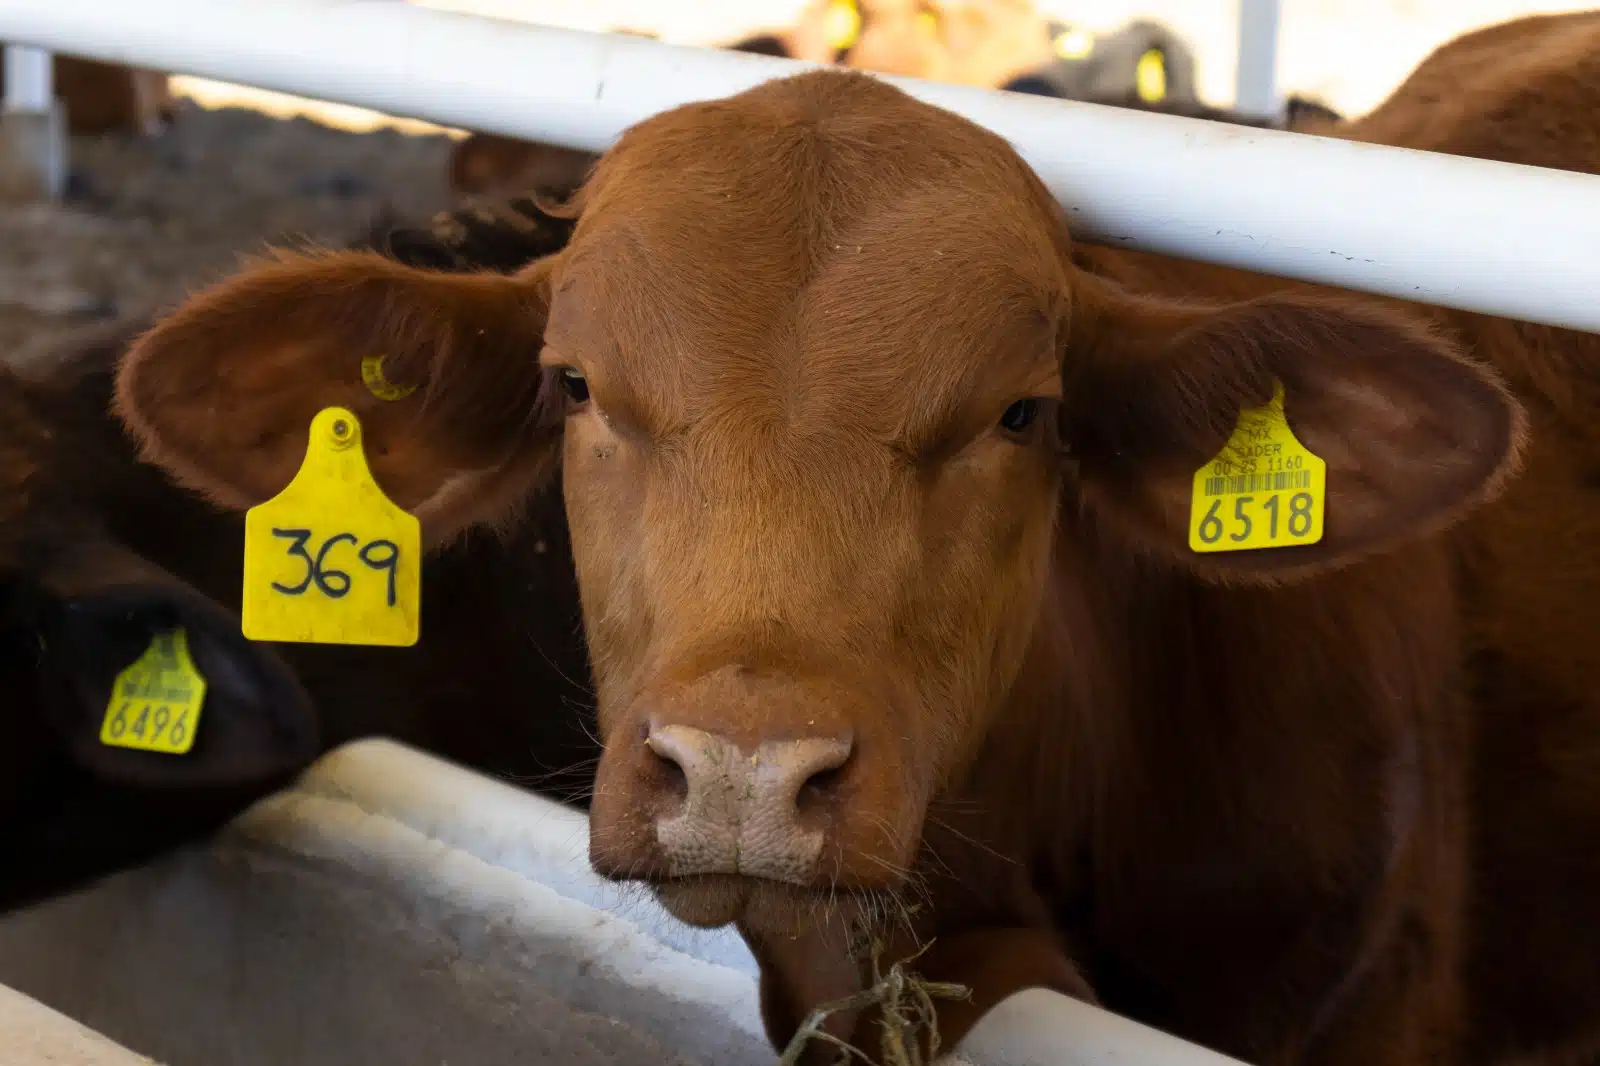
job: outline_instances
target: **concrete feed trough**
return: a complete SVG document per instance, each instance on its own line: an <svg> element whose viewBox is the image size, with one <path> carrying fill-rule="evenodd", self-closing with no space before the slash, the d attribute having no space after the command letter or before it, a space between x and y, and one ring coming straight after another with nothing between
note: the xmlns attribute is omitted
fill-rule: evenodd
<svg viewBox="0 0 1600 1066"><path fill-rule="evenodd" d="M387 741L365 741L329 754L294 789L261 802L212 843L110 880L91 890L0 920L0 981L22 995L0 991L0 1062L5 1066L126 1066L152 1057L171 1066L621 1066L771 1066L776 1060L760 1031L753 960L735 934L692 931L670 920L652 901L601 882L589 872L583 815ZM1032 990L1001 1005L947 1063L977 1066L1223 1065L1231 1061L1052 993Z"/></svg>

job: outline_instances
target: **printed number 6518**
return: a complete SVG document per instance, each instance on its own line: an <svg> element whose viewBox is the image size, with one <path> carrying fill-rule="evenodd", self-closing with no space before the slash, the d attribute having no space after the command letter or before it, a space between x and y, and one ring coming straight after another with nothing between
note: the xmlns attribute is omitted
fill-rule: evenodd
<svg viewBox="0 0 1600 1066"><path fill-rule="evenodd" d="M1290 538L1306 537L1312 530L1314 497L1308 492L1298 492L1290 497L1286 516L1281 503L1281 494L1273 493L1266 495L1255 509L1259 516L1252 516L1250 505L1257 500L1256 496L1246 494L1233 497L1232 511L1226 524L1234 527L1234 531L1226 534L1234 542L1241 543L1251 538L1255 531L1255 523L1258 517L1267 524L1267 538L1275 540L1280 536L1280 530L1286 530ZM1216 497L1197 527L1200 541L1207 544L1216 544L1225 534L1225 522L1221 514L1224 497Z"/></svg>

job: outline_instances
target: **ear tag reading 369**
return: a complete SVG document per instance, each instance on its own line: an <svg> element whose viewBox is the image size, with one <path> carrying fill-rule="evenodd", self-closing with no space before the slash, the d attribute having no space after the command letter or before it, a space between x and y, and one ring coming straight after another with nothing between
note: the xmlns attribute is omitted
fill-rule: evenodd
<svg viewBox="0 0 1600 1066"><path fill-rule="evenodd" d="M293 481L274 498L250 509L246 516L242 632L251 640L305 643L410 646L418 641L420 610L420 526L417 519L390 501L375 481L365 460L360 422L347 408L331 407L320 411L311 423L307 453Z"/></svg>
<svg viewBox="0 0 1600 1066"><path fill-rule="evenodd" d="M1266 549L1316 543L1322 539L1326 499L1326 463L1298 441L1287 423L1283 407L1284 393L1280 382L1267 406L1241 412L1235 432L1217 456L1193 475L1189 546L1197 553Z"/></svg>
<svg viewBox="0 0 1600 1066"><path fill-rule="evenodd" d="M146 651L115 678L99 737L102 745L180 756L190 752L197 734L207 686L188 653L186 632L181 628L155 635Z"/></svg>

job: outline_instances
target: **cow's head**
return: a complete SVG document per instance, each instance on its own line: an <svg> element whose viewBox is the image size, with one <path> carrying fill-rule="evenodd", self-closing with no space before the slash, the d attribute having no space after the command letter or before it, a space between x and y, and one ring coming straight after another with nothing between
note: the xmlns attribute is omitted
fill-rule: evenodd
<svg viewBox="0 0 1600 1066"><path fill-rule="evenodd" d="M306 766L321 748L315 707L288 668L269 648L249 642L239 632L239 617L117 541L94 518L50 456L71 443L64 428L33 417L10 378L0 371L0 723L7 740L0 748L0 910L65 890L149 857L209 829ZM150 650L153 640L182 630L187 657L206 685L198 716L162 704L115 700L118 676ZM103 726L128 740L136 736L169 741L180 753L156 752L103 743Z"/></svg>
<svg viewBox="0 0 1600 1066"><path fill-rule="evenodd" d="M502 520L560 460L606 747L592 814L592 860L606 875L651 880L674 912L694 923L783 923L815 892L892 889L908 873L931 796L963 774L988 731L1006 718L1043 609L1064 595L1062 558L1114 546L1159 566L1221 582L1288 581L1434 529L1494 487L1514 457L1521 415L1494 379L1413 321L1342 298L1285 296L1219 307L1143 297L1082 271L1048 192L1002 139L866 77L829 70L769 83L732 99L677 108L631 129L597 167L569 247L512 277L435 275L352 253L270 261L195 297L135 346L121 376L121 407L157 459L221 503L243 508L275 494L294 474L313 413L331 402L355 408L366 423L376 477L437 544L471 525ZM1278 380L1299 437L1327 460L1331 487L1324 541L1295 552L1193 556L1186 547L1189 480L1229 437L1241 408L1267 403ZM390 403L366 393L357 368L378 352L416 392ZM1097 663L1049 660L1051 671L1090 671ZM1095 580L1093 564L1069 567L1079 582Z"/></svg>

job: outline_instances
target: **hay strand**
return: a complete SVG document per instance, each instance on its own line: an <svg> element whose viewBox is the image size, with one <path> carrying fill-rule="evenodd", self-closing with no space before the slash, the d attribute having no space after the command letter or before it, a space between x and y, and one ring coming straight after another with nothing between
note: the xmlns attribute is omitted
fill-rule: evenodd
<svg viewBox="0 0 1600 1066"><path fill-rule="evenodd" d="M880 971L881 944L872 945L873 984L857 993L819 1006L810 1013L782 1053L778 1066L797 1066L813 1040L834 1046L838 1053L834 1066L847 1066L856 1060L864 1066L928 1066L938 1058L940 1047L935 999L968 999L971 990L959 984L925 981L906 967L931 946L931 941L910 958L892 964L886 974ZM828 1018L842 1012L860 1010L877 1005L881 1016L883 1061L877 1060L863 1050L823 1030ZM926 1058L922 1049L927 1044Z"/></svg>

